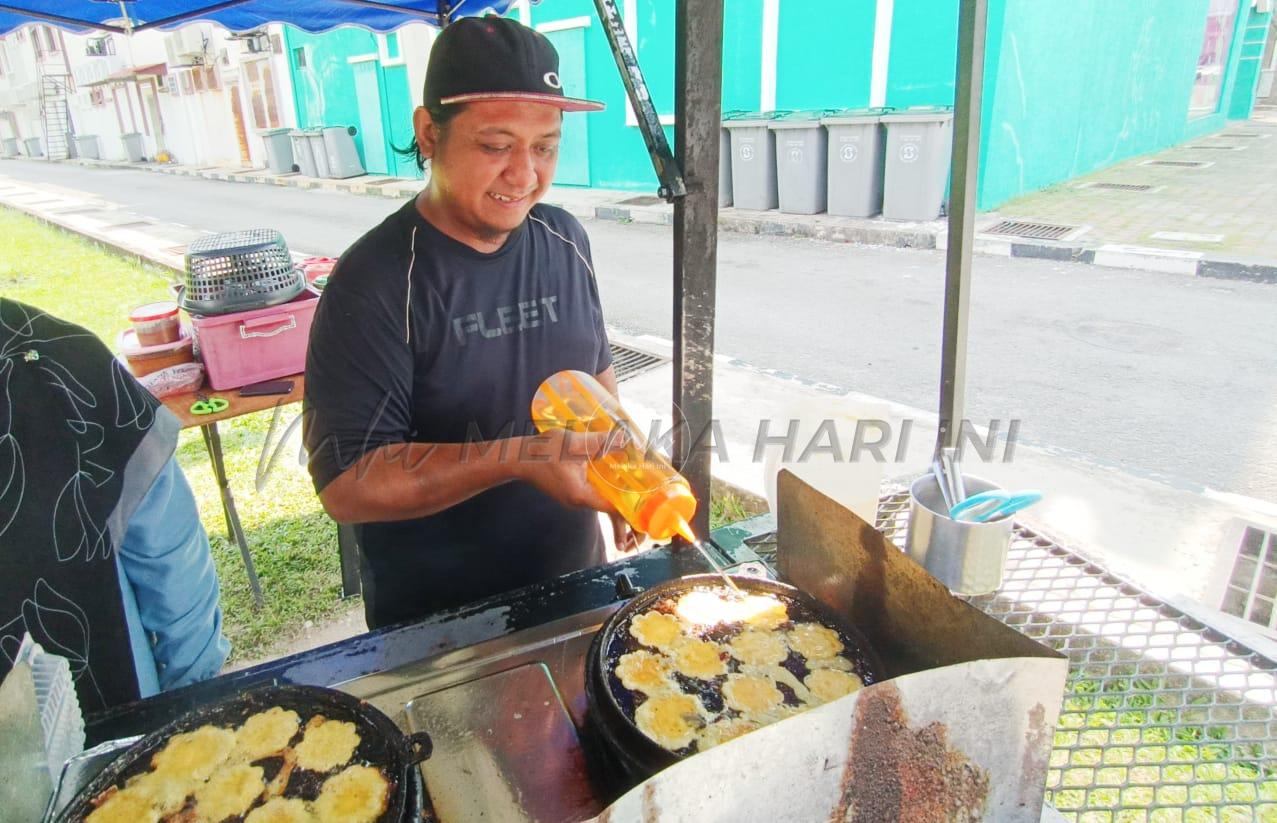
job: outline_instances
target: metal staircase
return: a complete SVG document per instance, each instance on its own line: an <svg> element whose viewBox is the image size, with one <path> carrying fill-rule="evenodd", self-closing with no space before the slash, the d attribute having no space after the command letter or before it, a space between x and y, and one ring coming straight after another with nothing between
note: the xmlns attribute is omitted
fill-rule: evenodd
<svg viewBox="0 0 1277 823"><path fill-rule="evenodd" d="M67 96L70 90L71 75L47 73L42 72L40 78L40 108L46 156L50 160L61 160L69 158L72 129L67 101Z"/></svg>

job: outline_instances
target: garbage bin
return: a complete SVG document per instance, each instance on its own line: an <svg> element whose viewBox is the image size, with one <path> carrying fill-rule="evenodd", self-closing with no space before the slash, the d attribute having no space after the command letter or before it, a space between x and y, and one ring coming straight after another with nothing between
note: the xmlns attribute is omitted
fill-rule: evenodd
<svg viewBox="0 0 1277 823"><path fill-rule="evenodd" d="M40 157L44 156L42 145L42 139L37 136L25 139L25 149L28 156L35 157Z"/></svg>
<svg viewBox="0 0 1277 823"><path fill-rule="evenodd" d="M324 178L332 177L328 163L327 152L324 141L322 127L308 128L304 132L309 145L316 171L314 176Z"/></svg>
<svg viewBox="0 0 1277 823"><path fill-rule="evenodd" d="M889 219L922 221L935 219L939 216L947 187L951 161L952 111L946 108L932 107L905 110L884 115L882 119L887 135L883 209L883 216Z"/></svg>
<svg viewBox="0 0 1277 823"><path fill-rule="evenodd" d="M284 174L292 172L294 160L293 153L293 145L290 138L291 130L283 128L259 130L258 135L262 138L266 149L268 167L271 172L277 174Z"/></svg>
<svg viewBox="0 0 1277 823"><path fill-rule="evenodd" d="M730 132L725 121L737 119L748 114L737 109L723 113L720 131L719 186L719 208L729 207L733 205L732 166L732 153Z"/></svg>
<svg viewBox="0 0 1277 823"><path fill-rule="evenodd" d="M749 113L723 123L731 135L732 194L735 207L740 209L765 210L776 208L778 204L774 134L767 126L777 117L782 116L786 112L768 112L764 113Z"/></svg>
<svg viewBox="0 0 1277 823"><path fill-rule="evenodd" d="M774 132L776 157L778 204L781 212L793 214L814 214L826 211L827 177L827 134L820 121L825 111L791 113L772 121L768 127Z"/></svg>
<svg viewBox="0 0 1277 823"><path fill-rule="evenodd" d="M289 134L294 162L294 166L300 174L310 177L318 177L318 173L310 143L307 133L303 130L291 130Z"/></svg>
<svg viewBox="0 0 1277 823"><path fill-rule="evenodd" d="M79 157L87 159L92 159L97 160L101 158L98 135L76 135L74 138L75 149Z"/></svg>
<svg viewBox="0 0 1277 823"><path fill-rule="evenodd" d="M5 138L3 141L3 151L6 157L16 157L20 154L19 145L19 140L16 138Z"/></svg>
<svg viewBox="0 0 1277 823"><path fill-rule="evenodd" d="M855 217L873 217L882 211L884 159L881 120L886 108L844 110L824 117L820 121L825 125L828 135L827 212L831 215Z"/></svg>
<svg viewBox="0 0 1277 823"><path fill-rule="evenodd" d="M357 130L353 127L325 127L322 131L325 150L330 177L342 179L366 174L353 139Z"/></svg>
<svg viewBox="0 0 1277 823"><path fill-rule="evenodd" d="M144 158L144 146L142 133L126 133L121 136L127 157L130 162L141 162Z"/></svg>

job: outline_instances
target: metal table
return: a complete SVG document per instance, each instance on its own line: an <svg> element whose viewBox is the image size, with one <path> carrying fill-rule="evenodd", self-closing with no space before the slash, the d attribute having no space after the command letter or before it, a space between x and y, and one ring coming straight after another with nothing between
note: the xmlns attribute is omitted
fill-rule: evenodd
<svg viewBox="0 0 1277 823"><path fill-rule="evenodd" d="M1070 820L1160 823L1196 821L1277 821L1277 662L1113 574L1042 533L1017 524L1001 590L967 600L991 616L1069 657L1069 676L1047 776L1047 801ZM775 552L774 520L765 515L716 532L720 544L736 562L756 556L769 563ZM900 484L888 484L880 501L876 527L896 544L903 547L908 527L908 489Z"/></svg>

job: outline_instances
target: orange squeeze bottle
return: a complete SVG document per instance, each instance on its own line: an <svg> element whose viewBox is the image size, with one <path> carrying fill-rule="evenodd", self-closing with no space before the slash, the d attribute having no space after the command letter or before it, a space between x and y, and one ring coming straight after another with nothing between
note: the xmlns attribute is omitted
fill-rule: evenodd
<svg viewBox="0 0 1277 823"><path fill-rule="evenodd" d="M568 370L553 374L540 385L532 401L531 414L538 431L543 432L558 428L578 432L612 432L620 429L627 437L625 448L590 460L586 470L589 481L616 508L633 528L657 540L667 540L678 534L694 545L697 541L689 525L696 511L697 502L686 479L674 469L664 456L648 447L647 441L616 399L590 373Z"/></svg>

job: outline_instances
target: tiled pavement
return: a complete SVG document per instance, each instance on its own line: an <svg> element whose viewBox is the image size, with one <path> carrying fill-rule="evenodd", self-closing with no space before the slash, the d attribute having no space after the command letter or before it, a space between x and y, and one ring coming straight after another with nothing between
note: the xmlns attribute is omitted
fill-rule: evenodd
<svg viewBox="0 0 1277 823"><path fill-rule="evenodd" d="M1000 216L1089 227L1077 240L1087 246L1118 244L1201 252L1212 256L1225 255L1277 263L1277 232L1273 231L1277 208L1277 112L1271 112L1162 152L1134 159L1010 202L997 209ZM1146 191L1094 188L1095 183L1152 186ZM1208 163L1203 168L1159 164L1164 161Z"/></svg>

